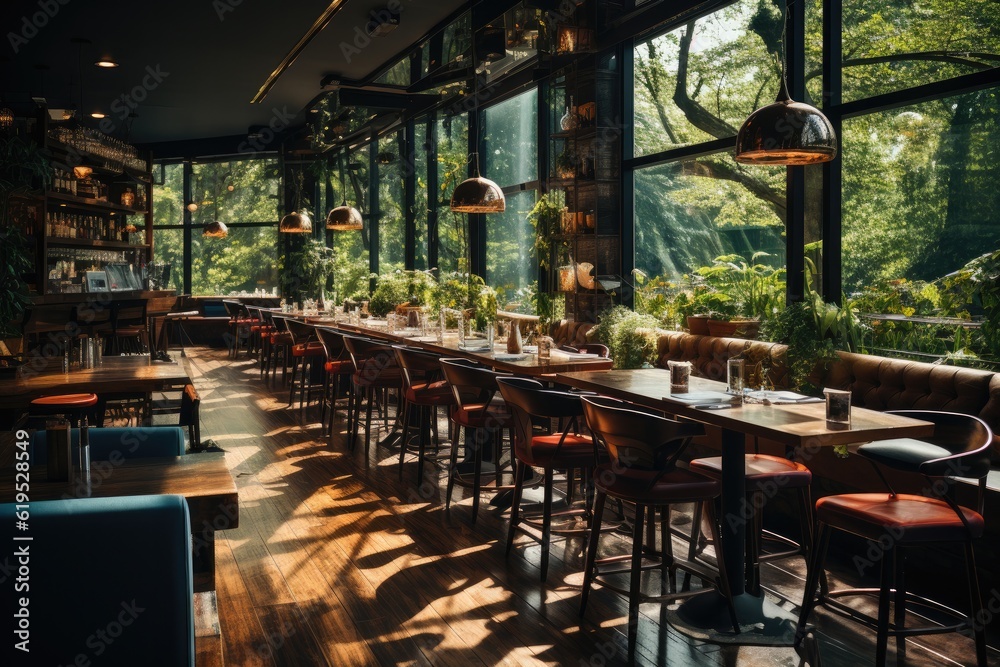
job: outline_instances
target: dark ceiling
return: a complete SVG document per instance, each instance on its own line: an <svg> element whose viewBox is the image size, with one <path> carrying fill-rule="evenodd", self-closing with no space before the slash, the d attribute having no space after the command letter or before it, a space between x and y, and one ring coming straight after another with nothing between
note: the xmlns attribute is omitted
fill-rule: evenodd
<svg viewBox="0 0 1000 667"><path fill-rule="evenodd" d="M30 107L32 97L45 97L50 107L80 107L79 71L82 63L82 112L104 111L114 123L115 133L120 136L129 101L138 101L128 140L140 144L247 134L249 126L302 123L303 109L321 92L320 81L327 74L343 80L365 80L426 35L433 28L468 2L461 0L400 0L399 28L365 46L361 37L372 13L386 6L389 0L344 0L330 23L303 51L259 105L250 101L272 71L325 10L332 0L286 0L282 2L252 2L248 0L93 1L45 0L6 0L1 8L4 43L0 48L0 92L8 105L22 110ZM97 68L94 62L107 52L122 65L112 69ZM50 6L53 17L43 16L41 6ZM345 56L344 44L357 48ZM78 37L90 41L82 45L73 41Z"/></svg>

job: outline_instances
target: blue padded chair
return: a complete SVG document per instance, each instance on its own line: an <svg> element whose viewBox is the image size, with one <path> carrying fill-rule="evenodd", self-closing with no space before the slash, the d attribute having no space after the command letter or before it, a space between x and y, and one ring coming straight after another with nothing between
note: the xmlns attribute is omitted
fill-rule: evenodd
<svg viewBox="0 0 1000 667"><path fill-rule="evenodd" d="M91 461L108 461L117 450L124 459L167 457L182 456L185 452L185 440L183 428L178 427L110 427L106 428L89 428ZM32 465L43 465L47 463L46 431L40 429L32 436L31 459ZM71 441L74 451L79 442L79 429L71 429Z"/></svg>
<svg viewBox="0 0 1000 667"><path fill-rule="evenodd" d="M12 645L24 639L15 633L0 649L0 664L66 665L79 664L193 666L195 661L191 527L186 500L176 494L40 501L31 501L28 532L17 530L14 503L0 504L0 538L4 543L3 554L17 571L17 548L28 549L29 590L16 593L12 576L0 606L4 619L17 619L23 598L27 598L29 653L21 653ZM28 534L33 541L13 541Z"/></svg>

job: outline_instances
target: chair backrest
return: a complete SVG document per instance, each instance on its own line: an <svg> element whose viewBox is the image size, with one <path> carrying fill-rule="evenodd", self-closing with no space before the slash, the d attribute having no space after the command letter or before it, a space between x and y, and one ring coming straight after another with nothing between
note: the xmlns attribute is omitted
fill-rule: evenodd
<svg viewBox="0 0 1000 667"><path fill-rule="evenodd" d="M112 324L114 329L118 329L126 326L146 326L147 322L146 314L147 302L146 298L129 300L116 301L112 303Z"/></svg>
<svg viewBox="0 0 1000 667"><path fill-rule="evenodd" d="M602 358L609 358L610 354L610 350L606 345L598 343L588 343L577 346L565 345L559 346L559 349L567 352L575 352L591 354L595 354Z"/></svg>
<svg viewBox="0 0 1000 667"><path fill-rule="evenodd" d="M441 358L440 363L445 379L450 386L458 406L473 404L489 404L499 389L496 381L498 377L510 376L510 374L496 371L466 359L448 358Z"/></svg>
<svg viewBox="0 0 1000 667"><path fill-rule="evenodd" d="M315 327L311 325L304 323L294 319L289 318L284 321L288 331L292 338L294 344L299 344L306 343L314 339L315 331Z"/></svg>
<svg viewBox="0 0 1000 667"><path fill-rule="evenodd" d="M402 346L393 346L399 365L402 369L405 383L408 387L416 384L434 382L442 377L442 372L439 355L419 349Z"/></svg>
<svg viewBox="0 0 1000 667"><path fill-rule="evenodd" d="M633 409L630 405L616 399L598 396L581 396L581 401L588 426L597 439L603 443L616 468L664 471L672 468L693 437L705 434L702 424L680 422Z"/></svg>
<svg viewBox="0 0 1000 667"><path fill-rule="evenodd" d="M373 382L386 370L398 368L398 362L394 351L391 346L384 343L366 338L348 335L344 335L343 340L358 374L363 382Z"/></svg>
<svg viewBox="0 0 1000 667"><path fill-rule="evenodd" d="M919 472L929 477L960 477L982 479L990 472L990 456L993 438L992 430L983 420L967 414L924 410L895 410L890 413L934 423L934 435L920 439L944 449L952 454L925 461L919 465Z"/></svg>
<svg viewBox="0 0 1000 667"><path fill-rule="evenodd" d="M240 301L227 300L223 300L223 305L231 320L236 320L244 316L247 312L244 305Z"/></svg>
<svg viewBox="0 0 1000 667"><path fill-rule="evenodd" d="M581 424L577 420L583 416L583 409L580 400L580 395L564 391L550 390L536 380L516 377L496 377L499 390L512 414L515 427L514 447L515 455L521 460L530 465L534 463L531 441L534 434L533 418L548 420L555 418L567 420L565 434L571 429L579 433Z"/></svg>
<svg viewBox="0 0 1000 667"><path fill-rule="evenodd" d="M134 495L110 498L78 498L31 502L31 534L35 542L12 542L16 535L15 516L20 510L12 503L0 504L1 534L5 544L31 544L31 571L40 585L31 585L31 610L44 610L45 623L30 623L30 658L24 661L40 665L85 664L77 660L81 654L101 654L95 663L139 665L163 664L181 667L195 665L195 629L193 603L192 527L186 500L178 495ZM10 593L0 605L6 618L14 618L21 595ZM95 636L95 630L113 621L119 631L112 635L111 627ZM63 545L59 548L35 549L36 544ZM66 565L68 558L81 565L80 569Z"/></svg>
<svg viewBox="0 0 1000 667"><path fill-rule="evenodd" d="M182 391L178 424L182 427L187 426L189 431L190 444L193 449L197 449L201 446L200 439L200 396L193 384L187 384Z"/></svg>
<svg viewBox="0 0 1000 667"><path fill-rule="evenodd" d="M90 454L92 461L105 461L182 456L185 454L184 432L179 426L164 427L154 426L152 427L109 427L103 428L93 427L89 428ZM33 465L43 465L47 463L47 440L45 430L39 430L32 435L31 461ZM70 436L73 450L78 446L80 435L79 429L72 429Z"/></svg>
<svg viewBox="0 0 1000 667"><path fill-rule="evenodd" d="M344 337L342 333L326 327L316 327L315 332L324 349L327 360L331 361L344 359L349 355L344 342Z"/></svg>
<svg viewBox="0 0 1000 667"><path fill-rule="evenodd" d="M288 320L287 316L275 313L272 313L271 317L271 321L275 328L276 332L283 333L287 333L288 331L287 324Z"/></svg>

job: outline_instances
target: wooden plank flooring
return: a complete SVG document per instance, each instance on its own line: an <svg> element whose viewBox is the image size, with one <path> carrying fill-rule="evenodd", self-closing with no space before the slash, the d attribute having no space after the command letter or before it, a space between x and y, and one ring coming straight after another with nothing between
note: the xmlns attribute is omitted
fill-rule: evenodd
<svg viewBox="0 0 1000 667"><path fill-rule="evenodd" d="M580 539L557 539L552 546L548 584L539 583L539 547L522 536L508 559L504 555L507 515L483 502L477 526L469 523L471 503L467 494L448 514L444 509L444 473L428 465L423 486L414 485L415 463L406 465L403 483L397 479L398 450L378 447L348 455L341 422L333 442L323 439L315 406L301 422L298 410L287 409L287 390L262 385L254 361L228 361L225 351L197 347L184 360L202 397L202 437L221 445L240 492L240 527L217 534L218 602L222 637L198 639L198 664L287 666L412 665L470 667L476 665L611 665L625 664L627 604L615 593L595 587L585 621L578 616L582 561ZM638 665L802 665L802 659L790 648L722 647L689 639L666 625L661 605L647 604L640 609ZM820 618L822 664L828 666L872 664L874 638L866 631L823 614ZM951 634L910 642L905 665L973 664L972 641ZM798 559L764 567L763 582L798 600L804 567ZM609 549L627 549L625 538L605 538Z"/></svg>

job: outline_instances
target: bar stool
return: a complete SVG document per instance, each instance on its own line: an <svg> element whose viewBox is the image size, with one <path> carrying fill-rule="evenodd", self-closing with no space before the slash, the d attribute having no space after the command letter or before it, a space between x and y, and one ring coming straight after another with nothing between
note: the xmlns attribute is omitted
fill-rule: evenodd
<svg viewBox="0 0 1000 667"><path fill-rule="evenodd" d="M718 571L708 571L702 563L675 560L672 553L669 520L670 506L677 503L699 503L719 497L722 488L721 481L676 466L692 437L703 434L704 430L701 424L679 422L638 410L616 399L582 395L583 410L589 427L597 440L605 446L611 462L601 464L594 470L594 483L597 490L586 559L580 613L584 615L591 586L594 580L629 599L628 656L630 664L634 657L640 601L672 601L688 596L694 592L667 592L668 584L674 589L673 574L675 570L686 571L714 584L730 603L730 615L735 633L740 631L725 570L721 549L717 550L719 562ZM635 504L631 555L597 559L601 520L607 496ZM642 571L657 567L661 570L660 595L642 594L641 579ZM624 589L608 581L607 575L629 572L629 589ZM710 521L716 544L721 544L714 506L709 504ZM657 509L660 514L661 549L656 552L654 522ZM603 566L626 560L631 560L629 569L610 569ZM645 557L643 546L643 527L647 520L649 524ZM659 562L643 567L643 558L651 558Z"/></svg>
<svg viewBox="0 0 1000 667"><path fill-rule="evenodd" d="M95 422L94 408L98 403L98 395L91 393L76 393L38 397L30 402L29 416L41 416L64 415L68 419L73 427L78 427L83 417L90 417L89 421Z"/></svg>
<svg viewBox="0 0 1000 667"><path fill-rule="evenodd" d="M349 448L352 452L359 434L361 405L364 399L366 406L365 450L367 453L370 443L372 413L377 397L381 396L384 419L388 420L387 398L390 390L396 390L398 401L402 382L402 373L397 361L395 353L391 346L384 342L355 336L343 335L344 343L351 357L355 370L352 376L353 400L349 410L348 420Z"/></svg>
<svg viewBox="0 0 1000 667"><path fill-rule="evenodd" d="M332 438L334 426L336 406L339 396L341 382L344 377L350 378L355 370L353 363L344 343L343 335L339 332L325 327L316 327L316 333L327 357L324 366L325 373L321 412L321 423L326 424L326 408L328 400L330 405L330 418L328 435ZM349 405L353 397L352 388L352 383L347 381L347 396ZM331 386L333 391L332 398L330 394Z"/></svg>
<svg viewBox="0 0 1000 667"><path fill-rule="evenodd" d="M552 528L553 518L569 521L574 516L589 515L589 507L570 509L552 514L554 471L581 469L585 486L598 460L597 447L591 436L581 433L583 411L579 394L546 389L540 382L531 379L512 377L498 377L496 381L503 397L513 416L514 430L513 450L516 460L516 473L506 550L506 555L510 554L516 531L521 530L541 544L541 581L546 581L551 535L587 535L587 528ZM526 472L531 467L544 468L544 492L542 518L522 516L520 505ZM533 418L549 424L553 418L566 423L561 433L535 432ZM541 538L521 526L522 522L541 531Z"/></svg>
<svg viewBox="0 0 1000 667"><path fill-rule="evenodd" d="M449 407L456 403L451 388L443 379L439 355L416 349L399 346L394 347L399 365L402 370L404 395L403 406L403 435L399 461L399 479L402 480L405 452L414 450L409 443L409 434L411 427L411 412L414 407L419 411L418 433L416 450L418 458L417 465L417 485L423 481L423 467L426 455L426 446L433 436L436 442L438 436L437 417L437 407Z"/></svg>
<svg viewBox="0 0 1000 667"><path fill-rule="evenodd" d="M803 554L807 562L812 532L811 472L805 465L778 456L764 455L756 452L745 456L745 496L751 522L746 534L748 542L748 553L747 570L748 590L755 594L760 593L760 563L773 561ZM779 490L795 489L798 499L798 515L801 539L798 543L786 537L763 528L763 508L767 500ZM722 457L707 457L692 460L689 464L689 469L722 481ZM697 504L692 522L691 548L688 557L694 559L698 551L701 528L702 506ZM764 537L785 547L782 551L761 555Z"/></svg>
<svg viewBox="0 0 1000 667"><path fill-rule="evenodd" d="M285 324L291 339L290 349L292 362L292 372L289 384L289 408L293 405L297 379L300 366L302 374L298 384L299 392L299 407L302 412L305 403L311 398L311 378L313 371L313 362L326 356L322 343L315 339L315 328L311 325L306 324L293 319L286 319Z"/></svg>
<svg viewBox="0 0 1000 667"><path fill-rule="evenodd" d="M136 300L114 301L111 307L111 338L108 344L112 354L119 354L125 352L132 354L140 354L149 349L146 311L147 301L143 299Z"/></svg>
<svg viewBox="0 0 1000 667"><path fill-rule="evenodd" d="M482 489L482 472L483 446L487 438L494 443L493 450L495 491L501 491L501 469L502 437L497 441L496 435L506 429L510 432L512 423L511 415L505 403L493 401L499 387L495 379L511 374L498 372L465 359L453 358L444 358L439 361L446 381L451 388L455 401L451 408L449 416L455 427L452 441L446 497L446 511L449 511L455 483L473 490L472 524L476 522ZM473 429L474 434L472 446L474 450L473 479L471 483L464 479L458 469L457 456L463 430Z"/></svg>
<svg viewBox="0 0 1000 667"><path fill-rule="evenodd" d="M983 508L993 435L987 424L973 416L956 413L900 409L891 413L935 423L934 435L922 441L908 438L874 442L861 446L857 453L869 460L889 492L845 494L825 497L816 502L816 530L796 635L797 645L806 633L806 623L817 601L835 613L876 629L876 665L886 665L889 636L895 636L899 660L905 653L905 638L913 635L973 631L978 667L987 667L987 653L982 601L972 541L984 534ZM965 615L938 602L906 591L904 577L904 551L917 547L936 546L945 543L960 544L964 549L970 611ZM881 546L879 588L828 590L822 580L824 561L832 530L848 532ZM926 491L934 496L896 493L883 475L881 466L923 477L930 485ZM905 628L907 603L950 616L956 621L953 625ZM978 479L977 506L975 510L960 506L948 495L956 486L955 477ZM879 599L877 620L838 600L842 597L877 594ZM894 602L894 618L890 624L890 601ZM814 595L819 582L820 595Z"/></svg>
<svg viewBox="0 0 1000 667"><path fill-rule="evenodd" d="M241 347L241 343L248 344L250 333L250 327L253 323L246 308L241 302L232 300L223 300L223 305L230 319L228 324L229 328L229 334L228 345L230 358L237 358Z"/></svg>
<svg viewBox="0 0 1000 667"><path fill-rule="evenodd" d="M275 331L269 336L269 353L267 357L267 364L264 371L264 379L273 387L273 380L277 375L278 362L280 357L282 372L282 382L286 383L289 357L289 349L293 343L293 339L287 328L288 317L272 313L271 320Z"/></svg>

